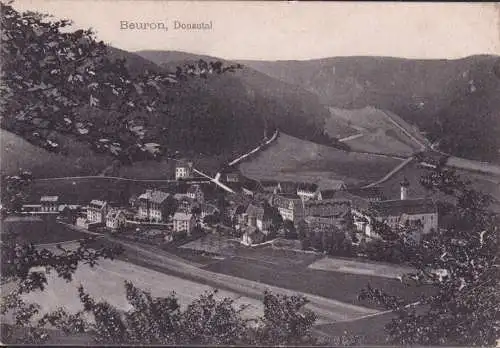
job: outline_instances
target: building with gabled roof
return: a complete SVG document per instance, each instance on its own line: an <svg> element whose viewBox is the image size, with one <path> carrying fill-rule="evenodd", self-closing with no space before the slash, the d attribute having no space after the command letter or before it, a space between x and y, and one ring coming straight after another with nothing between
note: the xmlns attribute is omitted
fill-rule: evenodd
<svg viewBox="0 0 500 348"><path fill-rule="evenodd" d="M200 185L198 184L192 184L188 189L186 195L187 193L187 196L196 201L199 203L203 203L205 198L204 193Z"/></svg>
<svg viewBox="0 0 500 348"><path fill-rule="evenodd" d="M106 201L98 200L91 200L87 209L87 221L92 224L104 224L105 222L108 209L108 204Z"/></svg>
<svg viewBox="0 0 500 348"><path fill-rule="evenodd" d="M192 231L196 224L196 220L193 214L178 211L174 213L173 220L173 231L176 233L182 232L186 232L188 236L189 235L190 235Z"/></svg>
<svg viewBox="0 0 500 348"><path fill-rule="evenodd" d="M59 201L59 197L57 196L42 196L40 200L41 210L43 212L54 212L54 213L58 212Z"/></svg>
<svg viewBox="0 0 500 348"><path fill-rule="evenodd" d="M191 178L193 173L193 163L190 161L184 160L180 160L176 162L175 171L175 178L176 180L180 180L184 179Z"/></svg>
<svg viewBox="0 0 500 348"><path fill-rule="evenodd" d="M408 192L409 184L408 180L404 180L401 184L401 192L400 199L396 200L391 200L369 201L363 198L357 197L353 205L352 213L354 218L354 223L359 231L361 231L372 237L376 236L373 231L372 226L372 219L383 222L393 229L397 229L409 225L413 226L417 225L421 227L421 233L426 234L432 231L438 231L438 211L436 203L432 199L426 198L408 199Z"/></svg>
<svg viewBox="0 0 500 348"><path fill-rule="evenodd" d="M295 224L295 225L301 220L305 217L305 209L303 200L299 196L295 194L290 194L286 195L282 194L273 195L270 199L270 205L277 208L283 220L289 220Z"/></svg>
<svg viewBox="0 0 500 348"><path fill-rule="evenodd" d="M247 226L255 227L265 234L267 234L271 225L271 217L267 214L265 207L258 204L252 203L248 205L248 206L245 212L246 222Z"/></svg>
<svg viewBox="0 0 500 348"><path fill-rule="evenodd" d="M261 243L265 240L265 234L256 227L254 226L248 226L244 228L244 232L242 238L241 243L248 246Z"/></svg>
<svg viewBox="0 0 500 348"><path fill-rule="evenodd" d="M110 209L107 214L106 217L106 227L107 227L113 230L116 230L126 225L126 215L124 211L120 209Z"/></svg>
<svg viewBox="0 0 500 348"><path fill-rule="evenodd" d="M139 218L146 219L153 221L159 222L167 220L168 210L168 205L173 199L169 193L164 192L157 190L146 190L146 192L138 196L138 207L139 205L138 214Z"/></svg>

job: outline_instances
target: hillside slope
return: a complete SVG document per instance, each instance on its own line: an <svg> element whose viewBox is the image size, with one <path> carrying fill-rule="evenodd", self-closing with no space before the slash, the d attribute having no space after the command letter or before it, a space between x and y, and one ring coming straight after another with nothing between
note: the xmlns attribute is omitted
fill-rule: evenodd
<svg viewBox="0 0 500 348"><path fill-rule="evenodd" d="M499 159L500 140L498 136L500 129L500 57L484 55L455 60L417 60L383 57L342 57L303 61L240 61L240 63L285 82L299 86L318 95L322 103L339 108L355 109L370 106L394 112L405 120L425 131L432 141L439 141L441 149L458 156L494 161Z"/></svg>
<svg viewBox="0 0 500 348"><path fill-rule="evenodd" d="M256 120L271 130L276 127L292 135L311 140L318 140L317 136L323 132L325 120L329 117L329 112L320 102L318 97L300 87L277 80L248 67L244 68L231 74L225 74L215 79L209 79L204 86L213 98L223 98L226 103L234 101L234 107L237 115L242 105L249 104ZM175 72L177 67L187 64L193 64L202 59L206 61L220 61L228 65L234 63L220 58L175 51L158 51L148 50L135 53L157 64L168 71ZM248 127L246 131L252 131Z"/></svg>

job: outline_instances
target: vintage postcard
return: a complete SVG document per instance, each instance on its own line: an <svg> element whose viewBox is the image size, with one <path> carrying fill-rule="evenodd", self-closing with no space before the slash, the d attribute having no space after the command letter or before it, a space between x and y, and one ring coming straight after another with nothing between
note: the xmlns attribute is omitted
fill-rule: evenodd
<svg viewBox="0 0 500 348"><path fill-rule="evenodd" d="M0 0L1 271L0 342L7 345L33 345L308 346L495 346L500 338L499 234L500 192L500 6L495 3L181 1L75 0Z"/></svg>

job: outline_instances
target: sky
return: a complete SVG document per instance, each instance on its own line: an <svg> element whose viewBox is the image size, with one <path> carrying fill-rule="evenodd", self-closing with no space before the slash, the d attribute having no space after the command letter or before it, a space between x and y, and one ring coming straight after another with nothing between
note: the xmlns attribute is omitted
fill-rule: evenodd
<svg viewBox="0 0 500 348"><path fill-rule="evenodd" d="M116 47L130 51L145 50L172 50L206 54L228 59L282 60L299 60L338 56L365 55L428 59L460 58L475 54L500 54L500 6L492 3L473 3L319 2L198 1L176 1L144 0L140 1L116 0L16 0L13 5L19 10L34 10L73 20L75 29L92 27L97 33L98 38ZM164 23L168 30L139 30L121 29L123 20L129 23ZM212 23L212 29L195 31L174 30L174 21L185 23Z"/></svg>

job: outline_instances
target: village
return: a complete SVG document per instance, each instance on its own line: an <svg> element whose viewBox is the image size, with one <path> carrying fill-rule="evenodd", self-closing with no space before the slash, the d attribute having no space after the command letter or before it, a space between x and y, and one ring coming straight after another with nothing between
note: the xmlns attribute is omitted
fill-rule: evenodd
<svg viewBox="0 0 500 348"><path fill-rule="evenodd" d="M190 241L208 234L223 234L233 240L238 240L244 246L256 246L276 239L299 240L298 249L322 251L321 241L340 239L344 244L357 245L362 241L376 240L381 238L374 227L375 222L383 223L394 230L405 230L404 238L411 243L418 243L424 234L438 230L438 211L436 202L428 198L414 197L409 196L409 181L405 178L400 184L400 196L386 198L379 187L357 188L348 188L342 183L327 189L321 189L314 183L255 180L244 177L238 169L229 165L217 175L217 182L228 190L214 190L213 182L207 181L195 171L192 161L182 160L176 163L174 176L179 185L169 192L152 187L139 194L128 198L128 206L100 199L93 199L84 205L61 201L58 195L40 197L40 202L23 205L22 214L37 216L52 216L62 223L73 225L77 228L99 233L110 233L117 237L124 236L133 237L138 240L153 240L163 243L175 241Z"/></svg>

